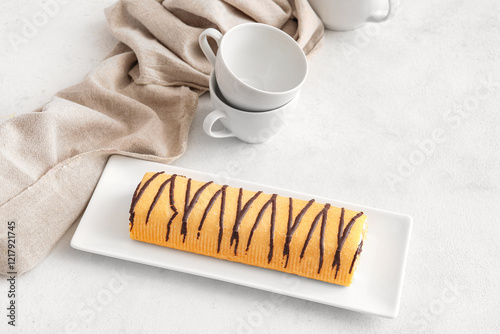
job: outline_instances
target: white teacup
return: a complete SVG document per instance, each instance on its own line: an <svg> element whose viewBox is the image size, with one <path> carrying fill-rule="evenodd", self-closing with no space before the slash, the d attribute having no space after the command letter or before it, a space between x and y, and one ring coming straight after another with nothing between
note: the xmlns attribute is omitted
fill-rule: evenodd
<svg viewBox="0 0 500 334"><path fill-rule="evenodd" d="M311 6L323 22L326 28L331 30L344 31L355 29L360 27L367 22L381 22L386 20L390 17L392 8L391 0L388 0L389 5L387 13L382 15L374 14L374 0L309 0Z"/></svg>
<svg viewBox="0 0 500 334"><path fill-rule="evenodd" d="M218 84L223 95L231 105L241 110L254 111L262 111L275 109L282 106L290 101L298 94L307 74L307 59L301 48L294 39L284 32L269 25L257 23L245 23L232 28L224 35L212 28L207 29L199 36L199 43L205 55L214 66ZM214 54L207 41L207 37L212 37L218 45L217 55Z"/></svg>
<svg viewBox="0 0 500 334"><path fill-rule="evenodd" d="M242 141L253 144L265 142L276 135L284 128L296 107L299 95L297 95L288 103L280 107L273 110L260 112L252 112L235 109L226 102L219 89L218 83L216 80L216 76L213 71L210 76L210 94L212 103L215 110L206 116L203 125L204 131L210 136L216 138L236 137ZM213 124L219 120L226 129L220 130L212 130Z"/></svg>

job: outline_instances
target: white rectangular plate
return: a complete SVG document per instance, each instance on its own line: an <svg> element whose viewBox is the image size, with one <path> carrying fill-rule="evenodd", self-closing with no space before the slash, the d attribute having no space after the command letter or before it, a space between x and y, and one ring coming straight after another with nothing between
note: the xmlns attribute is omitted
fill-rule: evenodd
<svg viewBox="0 0 500 334"><path fill-rule="evenodd" d="M412 224L412 217L360 205L348 203L239 180L232 179L227 182L230 186L256 191L261 190L268 194L275 193L284 196L307 200L314 198L319 202L330 203L335 206L363 212L368 216L368 236L353 283L349 288L271 270L209 257L136 241L129 239L129 208L134 190L146 172L164 171L169 174L179 174L201 181L220 180L217 176L173 166L115 155L109 159L92 197L71 242L73 248L98 254L211 278L269 291L346 309L392 318L398 314Z"/></svg>

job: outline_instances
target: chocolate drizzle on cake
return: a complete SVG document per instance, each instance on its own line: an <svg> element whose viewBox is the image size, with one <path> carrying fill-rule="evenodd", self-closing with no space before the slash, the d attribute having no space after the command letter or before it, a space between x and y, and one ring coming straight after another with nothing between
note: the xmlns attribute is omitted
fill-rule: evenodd
<svg viewBox="0 0 500 334"><path fill-rule="evenodd" d="M286 268L288 263L289 255L289 249L290 245L293 235L297 229L303 217L307 211L315 201L314 199L311 199L304 207L300 212L295 219L295 220L292 226L293 214L293 200L290 196L289 201L289 212L286 239L283 252L283 256L287 256L286 262L284 267Z"/></svg>
<svg viewBox="0 0 500 334"><path fill-rule="evenodd" d="M223 224L225 207L226 189L229 186L225 185L224 185L222 189L221 204L219 220L219 227L218 242L217 253L221 252L220 251L220 247L223 235Z"/></svg>
<svg viewBox="0 0 500 334"><path fill-rule="evenodd" d="M139 183L136 188L133 195L132 200L131 206L129 210L129 231L132 231L132 229L134 225L134 220L135 214L134 210L135 206L134 202L137 196L138 191L141 184L142 183Z"/></svg>
<svg viewBox="0 0 500 334"><path fill-rule="evenodd" d="M340 263L341 257L340 257L343 246L349 234L352 227L357 219L363 215L363 211L354 216L351 220L343 231L344 219L344 213L346 209L342 208L339 226L338 235L338 242L336 251L334 256L334 260L332 264L332 269L336 268L335 278L336 278L340 267Z"/></svg>
<svg viewBox="0 0 500 334"><path fill-rule="evenodd" d="M132 230L134 222L135 212L134 213L135 207L142 196L145 190L155 178L159 175L164 173L163 170L162 172L158 172L153 175L150 179L145 182L143 186L139 191L140 184L136 187L129 212L130 216L129 218L130 224L130 231Z"/></svg>
<svg viewBox="0 0 500 334"><path fill-rule="evenodd" d="M187 233L187 222L190 214L202 193L209 185L213 183L213 181L208 182L201 186L196 192L192 199L190 200L191 177L189 178L187 184L185 198L184 211L182 219L181 231L181 235L183 235L183 241L184 243Z"/></svg>
<svg viewBox="0 0 500 334"><path fill-rule="evenodd" d="M320 252L320 256L318 272L317 273L319 274L321 270L323 264L324 250L324 239L325 231L327 220L328 211L331 205L327 203L325 206L323 215L322 216L322 221L320 237L320 246L319 244Z"/></svg>
<svg viewBox="0 0 500 334"><path fill-rule="evenodd" d="M361 240L361 241L355 253L354 252L353 260L352 260L349 272L350 275L354 266L354 264L359 254L362 252L363 240Z"/></svg>
<svg viewBox="0 0 500 334"><path fill-rule="evenodd" d="M263 191L258 191L254 196L250 198L242 208L242 195L244 189L240 188L239 192L237 208L236 215L235 223L233 227L233 230L230 241L230 246L232 246L234 241L235 243L234 254L237 255L237 250L239 242L239 227L243 218L249 209L251 205Z"/></svg>
<svg viewBox="0 0 500 334"><path fill-rule="evenodd" d="M152 203L148 211L147 216L145 223L146 224L148 223L149 219L150 216L153 209L161 195L166 185L170 182L171 182L171 178L170 178L163 182L158 190L157 194L156 194Z"/></svg>
<svg viewBox="0 0 500 334"><path fill-rule="evenodd" d="M271 206L270 218L268 264L272 261L274 253L275 232L278 194L273 194L261 207L253 224L248 238L245 252L249 251L254 234L267 211ZM317 274L321 272L324 261L325 247L325 232L328 219L328 214L331 204L327 203L316 215L312 221L305 241L300 254L300 261L304 257L313 235L321 219L319 246L319 262ZM197 239L199 239L205 220L220 196L219 227L217 245L217 253L219 253L224 232L224 221L226 201L226 191L229 185L224 185L210 197L205 208L197 230ZM166 187L170 184L169 193L169 206L173 213L168 221L165 241L169 241L171 225L179 213L175 205L175 182L178 175L174 174L169 178L162 182L148 210L145 223L147 225L151 215ZM236 215L230 239L230 247L234 246L234 255L237 256L239 240L239 228L246 214L263 191L258 191L243 204L243 189L239 187ZM309 200L294 219L293 210L293 199L289 197L289 207L286 237L283 250L283 257L286 257L285 268L287 267L290 254L290 246L294 235L304 217L315 201L314 199ZM358 218L362 216L363 212L357 213L344 228L345 209L341 208L340 218L337 237L337 244L331 269L336 269L335 278L337 278L341 263L341 252L353 226ZM189 217L203 193L214 181L206 182L195 192L194 197L190 198L192 179L188 178L186 186L183 215L180 234L185 242L188 230L187 226ZM133 227L135 214L134 210L138 202L154 179L164 172L159 172L152 175L143 185L139 184L135 189L130 210L130 231ZM363 240L361 240L350 264L349 275L353 271L354 265L362 250Z"/></svg>
<svg viewBox="0 0 500 334"><path fill-rule="evenodd" d="M320 255L318 273L319 274L321 270L323 264L324 248L324 236L327 219L328 210L331 206L328 202L322 210L318 213L314 219L308 234L300 255L300 261L302 259L312 236L318 223L320 218L322 218L321 230L320 235L320 244L319 242Z"/></svg>
<svg viewBox="0 0 500 334"><path fill-rule="evenodd" d="M272 204L272 209L270 223L271 228L270 229L270 240L268 258L268 263L270 263L273 257L274 243L275 220L276 218L276 204L277 194L273 194L271 198L267 201L261 209L258 214L255 222L251 230L247 244L246 251L248 251L250 246L253 235L259 224L267 208Z"/></svg>
<svg viewBox="0 0 500 334"><path fill-rule="evenodd" d="M272 202L272 213L271 218L270 239L268 259L268 263L270 263L273 257L274 245L274 235L275 229L276 209L276 203L277 193L272 196L273 201Z"/></svg>
<svg viewBox="0 0 500 334"><path fill-rule="evenodd" d="M168 222L167 225L166 242L167 240L168 242L170 233L171 225L173 221L178 214L178 210L175 206L175 202L174 193L175 182L177 175L173 174L171 178L169 196L169 201L170 207L173 212L173 213Z"/></svg>
<svg viewBox="0 0 500 334"><path fill-rule="evenodd" d="M199 239L200 233L202 229L203 225L208 213L214 204L217 199L223 191L225 192L226 187L227 189L227 185L224 185L223 187L216 192L215 193L211 198L208 203L198 227L197 239ZM221 208L221 215L223 215L223 208Z"/></svg>

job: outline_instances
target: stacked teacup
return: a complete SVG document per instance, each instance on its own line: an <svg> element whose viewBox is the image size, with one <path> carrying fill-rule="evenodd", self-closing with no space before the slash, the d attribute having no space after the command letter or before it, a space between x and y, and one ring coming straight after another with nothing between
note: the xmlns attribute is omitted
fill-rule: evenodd
<svg viewBox="0 0 500 334"><path fill-rule="evenodd" d="M235 137L247 143L258 143L266 141L281 131L295 109L302 84L304 83L307 73L307 60L303 51L293 38L284 32L269 25L256 23L246 23L234 27L223 35L217 30L210 28L205 30L200 36L199 41L202 51L215 68L210 77L210 94L214 110L205 119L203 126L205 132L214 138ZM208 37L213 38L218 46L217 54L214 54L208 42ZM212 130L213 124L220 120L225 130Z"/></svg>

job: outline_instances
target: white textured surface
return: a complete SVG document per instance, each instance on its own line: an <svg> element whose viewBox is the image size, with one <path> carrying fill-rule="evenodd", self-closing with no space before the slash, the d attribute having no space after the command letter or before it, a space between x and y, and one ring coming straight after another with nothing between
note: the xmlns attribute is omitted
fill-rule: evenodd
<svg viewBox="0 0 500 334"><path fill-rule="evenodd" d="M239 332L244 333L291 332L368 332L372 333L469 332L495 333L500 327L500 296L499 275L500 228L498 219L500 196L500 117L498 113L500 102L500 3L495 0L468 1L442 0L438 1L404 1L393 20L383 25L370 25L358 31L343 33L327 32L324 47L311 59L309 77L303 89L296 119L280 136L266 144L252 146L232 139L220 140L207 137L201 130L202 119L210 110L209 97L203 96L192 127L188 151L175 165L212 173L226 172L238 178L409 214L415 219L399 318L392 320L364 315L216 281L76 251L68 246L75 227L70 229L47 259L33 270L18 278L18 333L70 332L73 326L79 333L196 332ZM7 38L11 32L21 34L23 17L30 18L40 9L37 1L2 1L0 5L0 122L11 115L27 112L47 102L55 91L77 82L111 49L114 42L107 29L102 11L111 1L70 1L16 52ZM6 324L7 282L2 278L0 289L0 332L12 331ZM421 154L417 145L434 137L434 145Z"/></svg>

